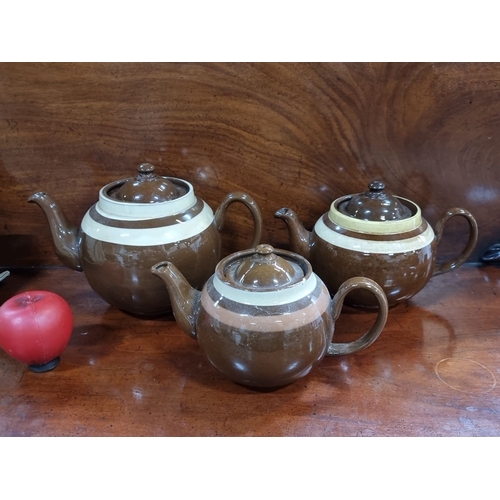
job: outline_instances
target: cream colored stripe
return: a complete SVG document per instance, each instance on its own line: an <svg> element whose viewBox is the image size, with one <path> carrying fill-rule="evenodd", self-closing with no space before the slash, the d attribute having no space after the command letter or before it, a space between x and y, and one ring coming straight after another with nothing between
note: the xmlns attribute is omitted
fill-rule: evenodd
<svg viewBox="0 0 500 500"><path fill-rule="evenodd" d="M384 241L363 240L338 233L327 227L321 217L317 222L314 229L319 237L331 244L347 250L351 250L363 253L388 254L393 254L409 252L418 250L430 244L435 237L434 232L429 224L424 232L414 237L400 240Z"/></svg>
<svg viewBox="0 0 500 500"><path fill-rule="evenodd" d="M422 220L420 208L415 204L409 200L400 197L396 197L407 202L415 206L416 210L415 215L406 219L383 221L368 221L355 218L344 214L335 208L347 197L343 197L334 201L331 205L328 216L331 221L341 227L349 230L371 234L397 234L413 230L420 226Z"/></svg>
<svg viewBox="0 0 500 500"><path fill-rule="evenodd" d="M278 289L271 291L256 291L239 289L224 283L215 275L213 280L213 284L218 293L225 298L248 305L261 306L271 306L287 304L299 300L312 293L315 289L317 285L317 280L316 275L312 274L307 280L297 283L289 288Z"/></svg>
<svg viewBox="0 0 500 500"><path fill-rule="evenodd" d="M206 312L220 322L233 328L249 331L258 331L273 332L293 329L302 327L317 319L326 311L330 304L330 298L328 293L325 289L315 302L297 311L269 316L252 316L230 311L214 303L206 291L202 293L201 303Z"/></svg>
<svg viewBox="0 0 500 500"><path fill-rule="evenodd" d="M187 239L197 235L210 226L214 219L214 215L212 209L204 202L204 207L201 212L190 220L172 225L162 227L141 229L119 228L107 226L95 221L90 217L89 212L86 213L82 222L82 230L89 236L97 240L110 243L134 246L153 246L173 243Z"/></svg>

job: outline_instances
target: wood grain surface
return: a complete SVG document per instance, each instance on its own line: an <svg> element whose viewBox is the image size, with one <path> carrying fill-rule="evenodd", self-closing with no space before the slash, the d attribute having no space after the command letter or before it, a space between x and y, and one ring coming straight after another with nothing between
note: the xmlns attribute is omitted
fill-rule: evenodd
<svg viewBox="0 0 500 500"><path fill-rule="evenodd" d="M91 291L82 274L65 269L16 270L0 285L0 302L24 290L49 289L63 296L71 305L74 315L74 331L60 363L53 371L37 374L0 351L0 436L500 436L499 414L500 341L498 323L500 307L500 267L467 264L455 272L433 278L424 290L406 303L391 309L385 330L373 345L361 352L350 356L325 358L308 376L289 386L270 392L252 390L228 381L210 365L196 342L180 331L171 317L153 320L136 319L108 306ZM344 309L336 325L336 341L352 340L371 325L375 313Z"/></svg>
<svg viewBox="0 0 500 500"><path fill-rule="evenodd" d="M382 178L391 192L411 199L421 206L424 216L434 225L447 208L458 206L470 210L479 222L480 238L471 260L476 261L487 246L500 238L500 224L497 213L500 172L498 165L500 149L500 64L474 63L299 63L224 64L64 63L0 63L0 266L58 266L43 215L37 207L26 202L28 196L38 190L46 191L62 204L70 220L77 224L97 198L99 188L111 181L133 175L139 162L151 161L161 174L181 177L193 183L196 193L215 209L228 191L245 190L259 202L264 216L264 241L286 249L289 240L283 223L272 216L279 207L291 206L309 229L333 200L341 195L363 191L371 179ZM233 206L230 210L223 240L224 255L246 247L251 239L251 226L246 208ZM440 250L444 259L466 241L466 221L450 221Z"/></svg>

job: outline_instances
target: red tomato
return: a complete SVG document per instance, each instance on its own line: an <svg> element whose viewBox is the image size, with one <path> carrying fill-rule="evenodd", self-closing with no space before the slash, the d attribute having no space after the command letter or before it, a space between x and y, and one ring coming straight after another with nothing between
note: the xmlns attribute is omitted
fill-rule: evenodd
<svg viewBox="0 0 500 500"><path fill-rule="evenodd" d="M68 343L73 329L73 314L68 304L61 296L48 291L38 290L26 292L13 296L0 307L0 346L13 358L30 365L43 365L52 361L59 357ZM57 361L52 367L57 366Z"/></svg>

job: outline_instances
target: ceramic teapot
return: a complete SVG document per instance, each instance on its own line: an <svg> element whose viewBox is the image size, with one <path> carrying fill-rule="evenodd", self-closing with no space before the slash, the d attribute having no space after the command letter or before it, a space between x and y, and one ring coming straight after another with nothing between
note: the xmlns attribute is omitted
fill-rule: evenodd
<svg viewBox="0 0 500 500"><path fill-rule="evenodd" d="M461 208L450 208L436 224L436 234L430 225L422 216L420 208L412 201L386 193L383 181L372 181L367 192L340 197L332 203L329 210L316 223L312 232L307 231L299 221L294 211L285 207L278 210L274 216L285 220L290 233L291 249L309 259L315 271L327 285L331 293L335 292L346 279L355 276L366 276L381 285L387 296L389 307L409 298L421 290L431 277L456 269L466 261L477 243L478 231L476 220L468 211ZM436 265L436 250L446 222L454 216L464 217L469 224L469 237L465 248L456 258ZM350 305L368 307L376 305L371 296L361 290L350 295L346 300Z"/></svg>
<svg viewBox="0 0 500 500"><path fill-rule="evenodd" d="M28 200L40 206L48 219L57 255L64 264L74 270L83 271L92 289L111 305L133 314L151 316L163 314L171 311L167 292L157 278L151 275L150 269L153 264L167 258L176 264L193 286L200 289L213 272L220 259L221 241L219 232L222 228L227 207L234 202L241 202L249 208L254 222L252 246L258 245L261 237L262 227L261 213L255 201L246 193L236 192L228 194L214 213L207 203L196 196L190 183L179 178L157 176L151 164L146 163L139 165L137 177L113 181L100 189L98 201L85 214L80 228L71 225L60 208L50 196L42 192L35 193Z"/></svg>
<svg viewBox="0 0 500 500"><path fill-rule="evenodd" d="M300 255L284 250L275 250L271 245L260 245L253 249L234 253L218 263L214 274L199 292L191 287L174 264L164 261L152 266L152 273L163 279L170 293L175 319L183 331L196 340L214 367L232 381L248 386L273 388L286 385L304 376L326 355L341 355L354 353L371 345L378 337L385 325L388 309L387 300L381 288L369 278L358 277L347 280L332 299L327 288L312 270L310 263ZM347 343L333 343L334 324L341 311L345 296L356 289L362 289L372 294L379 305L376 319L371 329L357 340Z"/></svg>

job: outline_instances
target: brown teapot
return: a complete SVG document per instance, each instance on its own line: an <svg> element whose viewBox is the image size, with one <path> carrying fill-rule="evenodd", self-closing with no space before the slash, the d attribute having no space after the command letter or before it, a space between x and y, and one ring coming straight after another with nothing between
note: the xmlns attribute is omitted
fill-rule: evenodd
<svg viewBox="0 0 500 500"><path fill-rule="evenodd" d="M153 266L151 271L165 282L170 294L175 318L182 330L196 340L214 367L232 381L248 386L273 388L288 384L306 375L326 354L331 356L350 354L366 348L375 341L385 326L388 310L387 300L381 288L370 279L361 277L349 279L339 287L337 294L331 299L328 289L312 270L310 263L299 255L283 250L276 250L269 245L260 245L253 249L234 253L218 263L214 274L199 292L191 286L174 264L164 261ZM341 311L344 298L351 292L360 289L372 294L379 307L376 320L371 329L357 340L347 343L333 343L334 324Z"/></svg>
<svg viewBox="0 0 500 500"><path fill-rule="evenodd" d="M181 269L192 286L200 289L213 272L220 259L221 245L220 231L223 227L226 210L230 204L237 201L247 205L255 222L251 247L259 243L262 230L262 220L259 208L254 200L247 194L240 192L229 193L223 200L215 213L206 203L195 195L193 185L182 179L155 175L152 164L144 163L139 166L137 177L113 181L100 189L98 201L85 214L80 228L74 226L68 222L63 212L53 199L45 193L39 192L30 197L28 201L36 203L43 209L49 223L57 255L64 264L72 269L84 272L92 289L111 305L133 314L151 316L171 312L168 294L165 288L150 272L151 265L168 258Z"/></svg>
<svg viewBox="0 0 500 500"><path fill-rule="evenodd" d="M422 216L420 208L412 201L386 193L384 184L380 181L372 181L367 192L344 196L334 201L329 210L316 223L312 232L307 231L299 221L294 211L285 207L278 210L274 216L285 220L290 233L291 249L309 259L315 271L327 285L331 293L335 293L343 282L353 276L366 276L381 285L391 307L411 297L422 289L432 277L456 269L466 261L474 249L478 235L477 222L467 210L460 208L450 208L436 224L436 234L430 225ZM447 262L436 265L436 252L446 221L455 216L464 217L469 224L470 230L467 245L457 257ZM376 305L371 296L361 290L349 295L345 302L352 305L368 307Z"/></svg>

